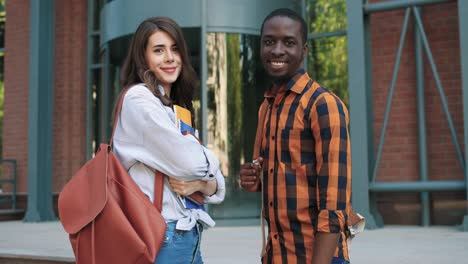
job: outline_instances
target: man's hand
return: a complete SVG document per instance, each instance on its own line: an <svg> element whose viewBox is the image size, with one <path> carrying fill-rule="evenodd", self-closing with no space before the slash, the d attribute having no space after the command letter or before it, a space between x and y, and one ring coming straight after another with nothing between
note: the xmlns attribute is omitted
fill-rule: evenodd
<svg viewBox="0 0 468 264"><path fill-rule="evenodd" d="M240 170L240 183L241 187L246 188L248 188L255 184L259 178L261 172L261 168L263 163L263 158L259 157L257 159L250 163L246 163L241 165Z"/></svg>

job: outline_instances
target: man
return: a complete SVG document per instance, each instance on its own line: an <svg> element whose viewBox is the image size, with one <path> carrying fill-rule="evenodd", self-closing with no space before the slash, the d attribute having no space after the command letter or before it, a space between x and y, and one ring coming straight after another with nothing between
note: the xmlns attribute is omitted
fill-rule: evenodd
<svg viewBox="0 0 468 264"><path fill-rule="evenodd" d="M240 179L242 187L248 191L262 191L262 214L268 224L267 244L262 259L262 263L311 263L315 264L348 263L349 259L345 234L350 208L351 186L351 169L350 144L348 128L349 118L345 104L335 95L310 78L302 68L303 60L307 53L307 28L304 19L291 9L278 9L269 14L264 20L261 30L261 59L266 72L271 76L273 83L271 88L265 92L265 99L259 110L259 121L254 150L254 162L241 165Z"/></svg>

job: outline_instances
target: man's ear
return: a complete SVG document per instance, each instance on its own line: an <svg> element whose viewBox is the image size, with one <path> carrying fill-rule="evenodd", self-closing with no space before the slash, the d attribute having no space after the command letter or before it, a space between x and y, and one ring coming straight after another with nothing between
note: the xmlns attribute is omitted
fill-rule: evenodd
<svg viewBox="0 0 468 264"><path fill-rule="evenodd" d="M308 47L308 43L306 42L303 47L303 56L307 56Z"/></svg>

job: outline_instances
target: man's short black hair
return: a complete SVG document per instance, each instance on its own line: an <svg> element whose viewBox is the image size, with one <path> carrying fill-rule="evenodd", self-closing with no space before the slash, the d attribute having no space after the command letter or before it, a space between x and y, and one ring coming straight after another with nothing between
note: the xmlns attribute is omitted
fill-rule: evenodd
<svg viewBox="0 0 468 264"><path fill-rule="evenodd" d="M308 32L306 23L303 17L296 12L288 8L280 8L273 11L268 15L266 17L263 22L261 26L261 34L263 34L263 30L265 22L274 17L287 17L291 19L300 23L301 27L303 44L307 44L307 34Z"/></svg>

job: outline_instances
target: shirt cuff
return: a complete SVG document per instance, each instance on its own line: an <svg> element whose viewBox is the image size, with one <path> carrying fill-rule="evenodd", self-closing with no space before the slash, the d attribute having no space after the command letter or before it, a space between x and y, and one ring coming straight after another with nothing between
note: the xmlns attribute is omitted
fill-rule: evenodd
<svg viewBox="0 0 468 264"><path fill-rule="evenodd" d="M210 181L215 179L215 177L219 171L219 162L213 152L205 147L203 147L203 150L208 163L208 167L207 174L201 180Z"/></svg>
<svg viewBox="0 0 468 264"><path fill-rule="evenodd" d="M204 201L205 203L214 204L218 204L224 201L226 191L225 188L225 180L220 170L218 170L218 172L215 177L215 178L217 182L217 189L215 193L209 196L205 195L204 197Z"/></svg>
<svg viewBox="0 0 468 264"><path fill-rule="evenodd" d="M345 226L347 216L345 211L341 210L320 210L318 215L317 226L317 232L332 233L339 233L344 231L346 224Z"/></svg>

